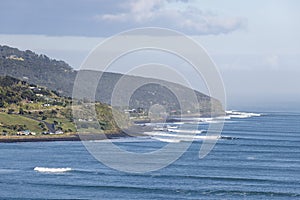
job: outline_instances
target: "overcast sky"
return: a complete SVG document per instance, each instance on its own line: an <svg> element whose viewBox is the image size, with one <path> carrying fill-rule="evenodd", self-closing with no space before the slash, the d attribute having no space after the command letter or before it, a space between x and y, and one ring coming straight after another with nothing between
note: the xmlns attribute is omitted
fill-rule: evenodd
<svg viewBox="0 0 300 200"><path fill-rule="evenodd" d="M288 107L299 110L300 100L300 68L299 64L300 58L300 0L266 0L262 1L256 0L250 1L228 0L201 0L197 1L181 0L124 0L120 1L98 0L28 0L24 1L14 0L2 0L0 8L0 45L4 44L19 48L23 50L28 49L45 54L53 58L64 60L77 69L88 54L97 44L108 37L128 29L149 26L168 28L176 30L190 36L202 45L217 65L222 75L226 89L229 108L271 108L279 110Z"/></svg>

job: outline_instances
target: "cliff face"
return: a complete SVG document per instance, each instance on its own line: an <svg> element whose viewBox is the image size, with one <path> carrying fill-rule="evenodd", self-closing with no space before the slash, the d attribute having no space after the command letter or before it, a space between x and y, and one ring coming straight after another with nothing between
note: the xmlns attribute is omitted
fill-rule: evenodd
<svg viewBox="0 0 300 200"><path fill-rule="evenodd" d="M72 96L74 81L78 73L78 71L72 69L68 64L63 61L59 61L49 58L44 55L39 55L29 50L23 51L6 46L0 46L0 75L8 75L30 83L46 87L52 90L58 91L62 96ZM190 103L188 99L183 103L186 103L185 110L180 109L180 104L177 99L169 88L176 88L176 91L184 95L187 91L190 94L191 90L183 86L165 81L159 81L158 84L148 84L141 87L135 91L130 100L129 108L132 109L143 108L145 111L155 104L160 104L166 107L168 112L181 110L184 113L193 113L198 107L203 115L215 115L223 111L222 107L219 101L195 90L194 92L199 102L197 105ZM96 100L109 104L111 103L111 96L117 82L123 75L121 74L105 72L84 71L85 72L79 72L85 75L84 76L96 77L102 75L102 77L97 88L96 96ZM143 82L147 78L131 76L126 76L126 79L133 83ZM161 86L166 85L171 87ZM164 83L160 85L159 82Z"/></svg>

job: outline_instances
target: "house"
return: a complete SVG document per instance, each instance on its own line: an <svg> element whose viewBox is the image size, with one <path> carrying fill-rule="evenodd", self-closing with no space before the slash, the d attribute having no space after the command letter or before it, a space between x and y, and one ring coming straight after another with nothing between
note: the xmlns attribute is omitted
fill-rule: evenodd
<svg viewBox="0 0 300 200"><path fill-rule="evenodd" d="M21 57L17 57L16 55L11 55L5 58L7 59L14 60L23 61L25 60Z"/></svg>
<svg viewBox="0 0 300 200"><path fill-rule="evenodd" d="M29 131L31 130L25 130L23 131L19 131L18 130L17 135L22 136L35 135L37 134L34 132Z"/></svg>
<svg viewBox="0 0 300 200"><path fill-rule="evenodd" d="M2 132L1 135L3 136L7 136L7 132Z"/></svg>
<svg viewBox="0 0 300 200"><path fill-rule="evenodd" d="M125 109L124 111L126 114L131 113L136 113L136 109Z"/></svg>
<svg viewBox="0 0 300 200"><path fill-rule="evenodd" d="M42 90L41 89L41 88L34 87L32 90L37 93Z"/></svg>
<svg viewBox="0 0 300 200"><path fill-rule="evenodd" d="M57 130L56 132L55 130L55 134L63 134L65 133L61 130Z"/></svg>
<svg viewBox="0 0 300 200"><path fill-rule="evenodd" d="M19 131L18 130L17 135L22 136L24 136L29 135L29 131Z"/></svg>

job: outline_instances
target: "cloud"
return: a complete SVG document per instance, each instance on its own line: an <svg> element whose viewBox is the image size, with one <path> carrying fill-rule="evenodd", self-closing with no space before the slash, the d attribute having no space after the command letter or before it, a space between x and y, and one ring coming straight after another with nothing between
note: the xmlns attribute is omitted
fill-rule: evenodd
<svg viewBox="0 0 300 200"><path fill-rule="evenodd" d="M247 22L244 18L238 17L223 16L217 13L214 13L210 11L204 11L196 7L192 7L187 1L179 1L181 3L178 7L178 1L171 0L130 0L117 4L121 9L121 11L117 13L108 13L96 15L95 17L98 21L110 23L128 24L128 26L158 26L175 29L190 34L225 34L240 29L244 28Z"/></svg>
<svg viewBox="0 0 300 200"><path fill-rule="evenodd" d="M125 30L149 26L153 26L173 29L191 35L206 35L228 33L241 29L246 25L246 20L231 13L235 13L234 7L229 6L234 3L218 3L219 7L224 7L222 12L229 12L231 16L223 14L218 11L214 12L210 9L216 7L214 2L212 6L210 1L169 0L116 0L112 1L104 0L79 0L71 2L68 0L60 0L59 5L53 1L49 0L42 1L36 0L21 1L15 0L10 0L1 2L0 11L0 23L1 25L0 34L27 34L57 36L76 36L99 37L105 37L113 35ZM231 9L225 8L222 4L228 5ZM207 7L206 11L201 6Z"/></svg>
<svg viewBox="0 0 300 200"><path fill-rule="evenodd" d="M97 15L96 18L100 20L107 20L113 22L125 22L132 21L137 23L141 23L152 20L155 17L160 13L157 12L160 12L160 8L162 7L165 2L164 0L154 0L148 1L150 0L144 0L136 1L130 0L132 1L126 2L126 1L119 5L120 7L124 7L122 8L128 12L126 12L113 14L109 14Z"/></svg>

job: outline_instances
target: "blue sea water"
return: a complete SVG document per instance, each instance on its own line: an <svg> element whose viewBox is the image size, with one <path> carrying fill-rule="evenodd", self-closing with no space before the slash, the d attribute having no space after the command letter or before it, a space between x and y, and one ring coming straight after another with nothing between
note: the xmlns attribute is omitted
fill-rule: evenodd
<svg viewBox="0 0 300 200"><path fill-rule="evenodd" d="M0 199L129 199L246 199L300 199L300 114L294 113L274 113L268 112L261 116L241 119L236 118L228 120L221 135L239 138L232 140L219 140L213 150L209 155L202 159L198 158L201 142L194 142L185 154L171 165L158 171L144 174L134 174L116 171L105 166L90 155L81 142L45 142L0 144ZM138 150L148 149L152 150L162 146L162 142L154 140L125 140L118 143L122 148ZM70 168L73 170L62 173L49 173L34 171L34 167L59 168Z"/></svg>

